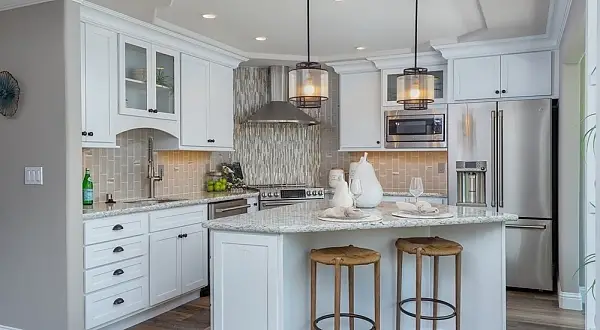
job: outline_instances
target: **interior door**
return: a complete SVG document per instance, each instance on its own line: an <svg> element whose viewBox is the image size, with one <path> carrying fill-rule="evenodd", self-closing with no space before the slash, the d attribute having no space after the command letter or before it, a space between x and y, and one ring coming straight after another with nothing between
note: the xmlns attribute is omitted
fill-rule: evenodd
<svg viewBox="0 0 600 330"><path fill-rule="evenodd" d="M150 304L154 305L175 297L181 294L180 257L180 240L181 228L178 228L150 234L150 250L149 254L150 258Z"/></svg>
<svg viewBox="0 0 600 330"><path fill-rule="evenodd" d="M551 126L552 110L550 98L543 100L536 100L501 102L498 106L498 129L499 133L498 158L498 205L501 212L517 214L522 218L552 218L552 163L551 159L552 131Z"/></svg>
<svg viewBox="0 0 600 330"><path fill-rule="evenodd" d="M488 207L493 207L492 203L493 171L492 143L495 141L494 136L493 117L496 112L496 102L488 102L486 103L473 103L453 104L449 105L448 114L448 124L447 128L448 136L448 153L449 157L448 168L449 205L456 205L457 197L457 182L456 161L483 161L487 162L486 183L486 203Z"/></svg>
<svg viewBox="0 0 600 330"><path fill-rule="evenodd" d="M181 239L181 278L182 294L202 287L208 285L208 241L207 231L200 224L188 226L182 228L183 239Z"/></svg>

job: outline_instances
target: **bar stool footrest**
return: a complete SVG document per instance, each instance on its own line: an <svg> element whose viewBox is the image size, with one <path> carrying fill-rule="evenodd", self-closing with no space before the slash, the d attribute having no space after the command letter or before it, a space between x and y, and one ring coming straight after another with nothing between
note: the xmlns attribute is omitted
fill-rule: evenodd
<svg viewBox="0 0 600 330"><path fill-rule="evenodd" d="M375 322L371 319L362 315L351 313L340 313L340 318L359 319L365 321L371 324L373 326L368 330L380 330L375 328ZM319 329L318 324L319 322L327 319L331 319L335 317L335 314L328 314L318 318L313 322L313 326L314 330L324 330L320 328Z"/></svg>
<svg viewBox="0 0 600 330"><path fill-rule="evenodd" d="M440 304L449 307L453 312L450 314L436 317L432 316L420 316L421 319L434 321L435 320L439 321L442 320L447 320L456 317L456 307L448 302L442 300L430 298L420 298L424 302L431 302L435 304ZM411 302L416 302L416 298L409 298L401 301L398 305L399 310L406 315L416 318L416 314L410 312L404 309L401 305Z"/></svg>

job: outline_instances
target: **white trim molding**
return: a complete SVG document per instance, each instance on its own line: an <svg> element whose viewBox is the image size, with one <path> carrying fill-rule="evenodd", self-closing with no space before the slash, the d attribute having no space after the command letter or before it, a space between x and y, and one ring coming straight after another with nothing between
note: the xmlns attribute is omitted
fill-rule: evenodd
<svg viewBox="0 0 600 330"><path fill-rule="evenodd" d="M563 292L559 290L558 296L559 308L569 310L573 310L580 311L583 309L581 293L577 292L578 293Z"/></svg>
<svg viewBox="0 0 600 330"><path fill-rule="evenodd" d="M11 327L0 325L0 330L22 330L20 329Z"/></svg>
<svg viewBox="0 0 600 330"><path fill-rule="evenodd" d="M51 0L10 0L8 1L3 1L0 5L0 11L2 11L9 10L32 5L40 4L46 2L53 1ZM2 329L1 327L0 330Z"/></svg>
<svg viewBox="0 0 600 330"><path fill-rule="evenodd" d="M414 66L414 53L411 52L399 55L393 55L372 57L368 57L367 60L372 61L378 69L384 70L385 69L389 69L406 68ZM439 65L446 65L447 61L438 51L429 51L425 52L417 53L418 57L418 64L425 67Z"/></svg>
<svg viewBox="0 0 600 330"><path fill-rule="evenodd" d="M352 73L356 73L373 72L378 71L375 65L371 61L365 60L357 60L353 61L346 61L338 62L326 63L326 65L331 67L339 74Z"/></svg>

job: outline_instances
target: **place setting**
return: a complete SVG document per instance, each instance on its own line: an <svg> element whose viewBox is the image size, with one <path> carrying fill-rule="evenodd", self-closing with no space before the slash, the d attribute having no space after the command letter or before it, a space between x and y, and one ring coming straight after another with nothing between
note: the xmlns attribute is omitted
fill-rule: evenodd
<svg viewBox="0 0 600 330"><path fill-rule="evenodd" d="M450 218L454 216L452 213L446 211L447 207L440 205L436 206L424 201L418 201L418 198L423 194L424 190L422 178L418 177L413 177L410 184L409 191L411 195L415 198L415 203L398 201L396 204L398 210L390 214L394 216L402 218L423 219L437 219ZM443 211L439 211L441 207Z"/></svg>

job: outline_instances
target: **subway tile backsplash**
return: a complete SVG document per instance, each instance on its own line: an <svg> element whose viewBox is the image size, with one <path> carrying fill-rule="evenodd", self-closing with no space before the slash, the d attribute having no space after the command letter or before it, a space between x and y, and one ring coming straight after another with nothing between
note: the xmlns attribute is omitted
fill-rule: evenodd
<svg viewBox="0 0 600 330"><path fill-rule="evenodd" d="M234 71L235 115L234 152L155 151L156 164L165 166L164 181L156 183L156 195L160 197L183 196L204 190L205 174L222 162L240 161L248 184L287 183L300 183L327 187L328 173L331 168L344 168L347 172L350 162L359 160L363 153L356 152L338 152L339 140L339 128L338 75L330 72L330 98L320 110L307 110L308 114L318 119L321 124L311 127L275 124L244 124L245 118L269 101L269 77L267 68L240 67ZM83 168L90 168L95 186L95 201L104 201L106 193L112 193L115 199L122 200L149 197L149 184L146 178L148 165L147 142L154 132L149 129L137 129L119 134L116 140L121 149L82 149ZM384 190L399 190L408 191L411 176L419 176L423 178L426 192L447 193L446 152L391 152L369 152L368 160L372 163Z"/></svg>

